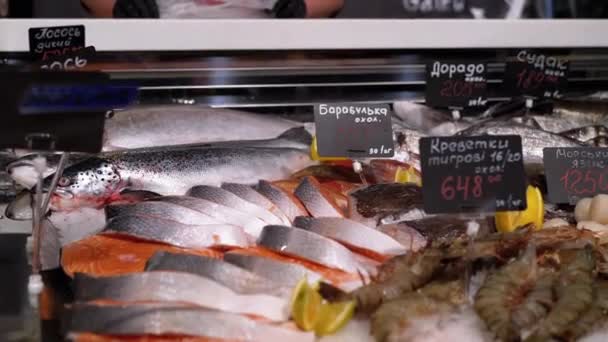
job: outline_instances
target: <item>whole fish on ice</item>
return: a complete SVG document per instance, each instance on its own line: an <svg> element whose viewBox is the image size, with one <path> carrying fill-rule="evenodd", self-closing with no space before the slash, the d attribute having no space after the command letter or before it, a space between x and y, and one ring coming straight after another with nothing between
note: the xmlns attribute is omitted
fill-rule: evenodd
<svg viewBox="0 0 608 342"><path fill-rule="evenodd" d="M156 150L118 152L102 157L90 158L66 168L52 197L51 206L52 210L68 210L83 206L100 207L115 200L123 189L153 191L163 195L184 195L189 188L198 185L213 185L218 186L225 182L254 183L259 179L275 180L285 178L294 172L311 164L308 154L302 150L282 148L254 149L218 148L190 149ZM50 185L51 177L45 178L45 189Z"/></svg>
<svg viewBox="0 0 608 342"><path fill-rule="evenodd" d="M312 139L311 135L302 127L297 127L287 131L275 138L262 140L245 140L214 142L184 145L154 146L129 150L128 153L152 151L157 152L171 150L190 150L212 148L288 148L307 150L310 146ZM7 171L12 179L17 183L28 189L32 188L36 183L38 178L38 174L34 165L34 160L39 155L31 153L13 161L6 166ZM43 178L47 177L55 172L59 162L61 155L56 153L44 153L46 160L46 167L43 171ZM72 165L94 156L95 155L80 153L70 153L66 167ZM98 154L98 157L103 158L107 157L112 158L117 152L106 152Z"/></svg>
<svg viewBox="0 0 608 342"><path fill-rule="evenodd" d="M106 120L104 131L104 150L132 149L146 147L176 145L250 139L271 139L292 128L300 126L302 124L273 116L251 113L227 109L218 109L201 106L168 105L170 106L139 106L116 112L112 118Z"/></svg>

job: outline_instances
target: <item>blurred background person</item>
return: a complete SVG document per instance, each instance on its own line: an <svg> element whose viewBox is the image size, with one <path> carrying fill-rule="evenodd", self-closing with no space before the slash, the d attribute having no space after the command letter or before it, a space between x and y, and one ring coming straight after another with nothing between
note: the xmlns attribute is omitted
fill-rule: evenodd
<svg viewBox="0 0 608 342"><path fill-rule="evenodd" d="M232 1L228 0L190 0L181 3L187 3L201 13L203 17L210 17L237 18L242 17L313 18L332 17L343 7L344 0L277 0L273 1L263 0ZM157 18L162 14L155 0L80 0L93 17L108 18L113 17L122 18ZM268 3L270 4L266 10L252 7ZM196 13L186 13L184 17L197 17ZM238 6L241 2L245 6Z"/></svg>

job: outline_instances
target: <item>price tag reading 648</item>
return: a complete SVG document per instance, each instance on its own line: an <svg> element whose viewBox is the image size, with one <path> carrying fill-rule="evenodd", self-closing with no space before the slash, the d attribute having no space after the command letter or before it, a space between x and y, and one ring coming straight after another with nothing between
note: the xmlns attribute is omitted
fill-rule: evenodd
<svg viewBox="0 0 608 342"><path fill-rule="evenodd" d="M520 136L479 136L477 137L441 137L421 138L420 143L424 208L427 213L453 213L474 211L479 212L484 212L525 209L527 204L525 195L526 183L522 159L521 140Z"/></svg>

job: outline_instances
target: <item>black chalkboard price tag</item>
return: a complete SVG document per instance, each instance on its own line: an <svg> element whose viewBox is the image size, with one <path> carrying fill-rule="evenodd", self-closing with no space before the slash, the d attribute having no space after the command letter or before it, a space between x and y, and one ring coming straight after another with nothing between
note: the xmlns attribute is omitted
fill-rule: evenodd
<svg viewBox="0 0 608 342"><path fill-rule="evenodd" d="M73 26L43 27L29 29L29 40L30 54L37 60L45 60L53 56L59 56L85 47L85 29L84 25L77 25Z"/></svg>
<svg viewBox="0 0 608 342"><path fill-rule="evenodd" d="M486 63L472 63L465 61L436 61L428 63L426 67L426 88L425 99L427 104L436 107L454 107L458 108L482 106L487 103L486 94L487 79L486 77L487 67Z"/></svg>
<svg viewBox="0 0 608 342"><path fill-rule="evenodd" d="M490 212L497 211L522 210L526 208L526 179L524 171L521 137L514 135L498 136L452 137L429 137L420 139L421 167L422 175L424 210L428 213Z"/></svg>
<svg viewBox="0 0 608 342"><path fill-rule="evenodd" d="M381 158L391 158L394 154L394 149L391 118L391 111L388 105L372 104L319 104L315 106L315 121L318 153L322 157L337 157L364 158L368 157Z"/></svg>
<svg viewBox="0 0 608 342"><path fill-rule="evenodd" d="M524 95L545 98L559 98L567 87L569 70L569 61L565 59L528 50L521 50L514 56L509 58L506 63L504 78L504 86L510 95L515 96Z"/></svg>
<svg viewBox="0 0 608 342"><path fill-rule="evenodd" d="M604 193L608 193L608 148L588 147L582 147L578 148L545 148L543 152L545 174L546 176L549 194L549 200L553 203L566 203L575 204L579 199L587 197L592 197L597 194Z"/></svg>
<svg viewBox="0 0 608 342"><path fill-rule="evenodd" d="M41 70L58 71L66 71L83 69L87 66L94 56L96 52L95 47L89 45L89 47L78 49L78 50L61 55L49 57L43 61L41 61L39 65Z"/></svg>

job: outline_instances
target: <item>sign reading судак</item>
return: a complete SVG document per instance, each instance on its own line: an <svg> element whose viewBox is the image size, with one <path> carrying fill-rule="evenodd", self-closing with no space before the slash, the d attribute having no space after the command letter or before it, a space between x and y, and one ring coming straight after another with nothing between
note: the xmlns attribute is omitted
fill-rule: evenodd
<svg viewBox="0 0 608 342"><path fill-rule="evenodd" d="M339 157L362 158L368 157L381 158L391 158L394 154L394 150L391 117L391 111L388 105L368 104L347 104L323 104L315 105L315 119L317 146L318 153L322 157Z"/></svg>
<svg viewBox="0 0 608 342"><path fill-rule="evenodd" d="M424 210L428 213L486 212L499 211L522 210L526 208L526 179L524 171L521 137L514 135L502 136L442 137L420 138L421 170L422 175Z"/></svg>
<svg viewBox="0 0 608 342"><path fill-rule="evenodd" d="M487 67L486 63L472 63L465 61L436 61L428 63L426 67L426 85L425 100L427 105L438 107L458 108L482 106L487 103L486 95L487 81Z"/></svg>
<svg viewBox="0 0 608 342"><path fill-rule="evenodd" d="M587 197L592 197L597 194L604 193L608 193L608 149L595 147L576 147L574 148L547 148L543 149L544 167L549 195L549 200L553 203L564 203L575 204L579 199Z"/></svg>
<svg viewBox="0 0 608 342"><path fill-rule="evenodd" d="M508 92L512 96L524 95L548 98L559 98L563 92L567 87L569 70L569 61L565 59L528 50L521 50L514 56L509 58L506 63L504 78L504 87Z"/></svg>

